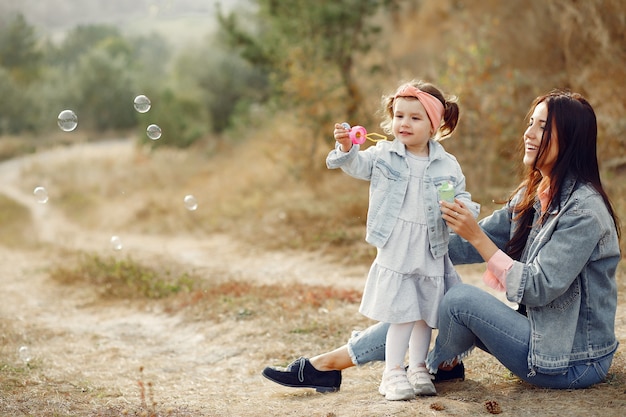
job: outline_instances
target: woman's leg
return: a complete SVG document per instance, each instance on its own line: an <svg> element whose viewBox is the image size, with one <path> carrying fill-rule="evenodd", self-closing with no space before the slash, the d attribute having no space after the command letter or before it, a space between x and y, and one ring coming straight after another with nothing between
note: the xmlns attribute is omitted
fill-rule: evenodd
<svg viewBox="0 0 626 417"><path fill-rule="evenodd" d="M439 329L434 348L428 355L427 364L431 372L435 372L440 365L449 363L455 360L460 360L470 352L476 346L495 356L501 363L515 374L519 376L528 374L527 358L530 334L530 325L527 318L509 307L496 298L484 291L471 285L460 284L451 288L446 294L440 306L439 315Z"/></svg>
<svg viewBox="0 0 626 417"><path fill-rule="evenodd" d="M332 351L321 354L310 358L310 362L317 370L321 371L342 370L356 365L352 361L347 344Z"/></svg>
<svg viewBox="0 0 626 417"><path fill-rule="evenodd" d="M267 367L262 371L262 375L273 382L289 387L300 388L313 388L320 392L332 392L339 391L342 379L341 370L375 360L385 360L385 341L387 330L387 325L377 324L361 332L354 332L348 344L332 351L308 359L303 357L297 359L286 367Z"/></svg>
<svg viewBox="0 0 626 417"><path fill-rule="evenodd" d="M354 331L347 344L335 350L318 355L310 359L311 364L319 371L342 370L357 365L362 365L369 362L385 360L385 353L386 337L389 325L386 323L378 323L362 331Z"/></svg>
<svg viewBox="0 0 626 417"><path fill-rule="evenodd" d="M567 389L584 388L604 380L612 360L613 354L594 362L570 367L566 373L554 375L530 372L527 360L530 341L530 325L528 319L489 294L473 286L461 284L451 288L442 301L439 312L439 330L434 349L428 354L427 363L431 371L435 371L437 367L454 359L462 359L475 345L496 357L503 365L519 378L531 384L545 388Z"/></svg>
<svg viewBox="0 0 626 417"><path fill-rule="evenodd" d="M362 365L369 362L385 360L385 344L388 324L378 323L360 332L354 332L347 344L332 351L315 356L310 359L300 358L285 368L268 366L262 371L262 375L272 381L286 386L300 388L314 388L319 391L327 392L338 391L341 383L341 370L357 365ZM435 377L434 383L452 380L464 379L464 365L460 363L449 370L440 370Z"/></svg>

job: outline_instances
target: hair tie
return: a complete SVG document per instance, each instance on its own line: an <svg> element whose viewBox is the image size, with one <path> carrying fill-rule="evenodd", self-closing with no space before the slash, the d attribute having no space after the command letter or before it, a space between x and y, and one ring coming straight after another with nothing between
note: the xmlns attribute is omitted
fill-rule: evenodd
<svg viewBox="0 0 626 417"><path fill-rule="evenodd" d="M440 100L428 93L423 91L412 85L408 84L400 88L393 98L395 99L401 97L413 97L419 100L422 105L424 106L432 127L435 132L439 129L444 111L444 107Z"/></svg>

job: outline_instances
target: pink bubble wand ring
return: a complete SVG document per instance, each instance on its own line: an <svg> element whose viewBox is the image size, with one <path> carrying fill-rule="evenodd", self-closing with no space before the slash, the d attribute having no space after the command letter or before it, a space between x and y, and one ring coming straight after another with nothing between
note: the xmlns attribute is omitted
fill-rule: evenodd
<svg viewBox="0 0 626 417"><path fill-rule="evenodd" d="M342 125L345 129L349 131L349 136L353 144L363 144L366 139L373 142L377 142L387 140L386 136L376 133L367 133L367 131L364 127L360 126L355 126L351 127L347 122L342 123Z"/></svg>

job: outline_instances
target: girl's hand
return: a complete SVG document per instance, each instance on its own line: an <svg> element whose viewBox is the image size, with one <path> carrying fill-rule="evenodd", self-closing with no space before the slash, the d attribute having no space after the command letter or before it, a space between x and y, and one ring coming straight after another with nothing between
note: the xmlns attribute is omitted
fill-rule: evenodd
<svg viewBox="0 0 626 417"><path fill-rule="evenodd" d="M352 142L349 136L349 130L347 129L339 123L336 123L334 127L334 138L341 146L341 152L349 152L352 147Z"/></svg>

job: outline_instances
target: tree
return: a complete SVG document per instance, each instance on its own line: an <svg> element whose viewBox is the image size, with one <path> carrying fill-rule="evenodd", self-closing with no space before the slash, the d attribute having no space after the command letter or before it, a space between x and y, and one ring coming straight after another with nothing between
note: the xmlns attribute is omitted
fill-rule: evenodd
<svg viewBox="0 0 626 417"><path fill-rule="evenodd" d="M19 133L24 130L32 128L30 115L28 111L30 107L27 98L20 91L19 86L15 83L7 70L0 66L0 97L3 97L0 101L0 135L9 133L14 134Z"/></svg>
<svg viewBox="0 0 626 417"><path fill-rule="evenodd" d="M345 101L346 114L349 119L356 119L361 98L360 90L354 78L355 61L358 56L368 52L381 28L372 19L380 9L393 10L400 4L398 0L348 0L340 2L333 0L321 0L314 2L303 2L299 0L256 0L258 11L252 27L256 29L252 31L243 29L238 15L233 12L228 16L218 13L218 21L227 41L241 52L242 57L255 66L260 66L273 75L277 92L281 94L285 79L291 76L290 70L296 62L305 67L316 67L332 68L338 73L341 86L345 91Z"/></svg>
<svg viewBox="0 0 626 417"><path fill-rule="evenodd" d="M24 130L30 130L34 128L32 115L29 110L36 107L23 92L36 81L40 73L42 56L38 48L38 40L33 27L28 24L22 15L18 14L5 25L0 26L0 98L0 134L9 133L19 133Z"/></svg>
<svg viewBox="0 0 626 417"><path fill-rule="evenodd" d="M0 65L8 70L15 81L20 84L27 84L37 78L42 56L37 46L38 41L33 27L28 24L22 14L18 14L5 28L0 28Z"/></svg>
<svg viewBox="0 0 626 417"><path fill-rule="evenodd" d="M80 25L69 31L64 38L60 45L47 55L48 64L57 66L70 67L78 62L81 57L100 44L115 39L123 39L123 38L118 28L108 25Z"/></svg>
<svg viewBox="0 0 626 417"><path fill-rule="evenodd" d="M299 118L311 133L309 153L309 166L315 156L318 138L322 136L321 129L341 113L349 120L358 120L362 93L355 79L356 61L372 48L381 29L374 18L379 11L395 9L400 2L396 0L347 0L340 2L333 0L321 0L314 2L303 2L299 0L256 0L258 10L251 21L242 22L242 16L233 12L228 15L218 12L221 34L229 45L240 52L241 56L253 65L265 71L272 82L273 96L282 106L299 112ZM332 107L327 103L339 103Z"/></svg>
<svg viewBox="0 0 626 417"><path fill-rule="evenodd" d="M100 130L109 130L129 128L136 125L136 117L133 106L133 89L132 78L127 69L129 65L128 61L124 55L112 55L110 51L105 48L97 48L83 55L76 68L76 78L78 98L78 110L82 115L88 126Z"/></svg>

